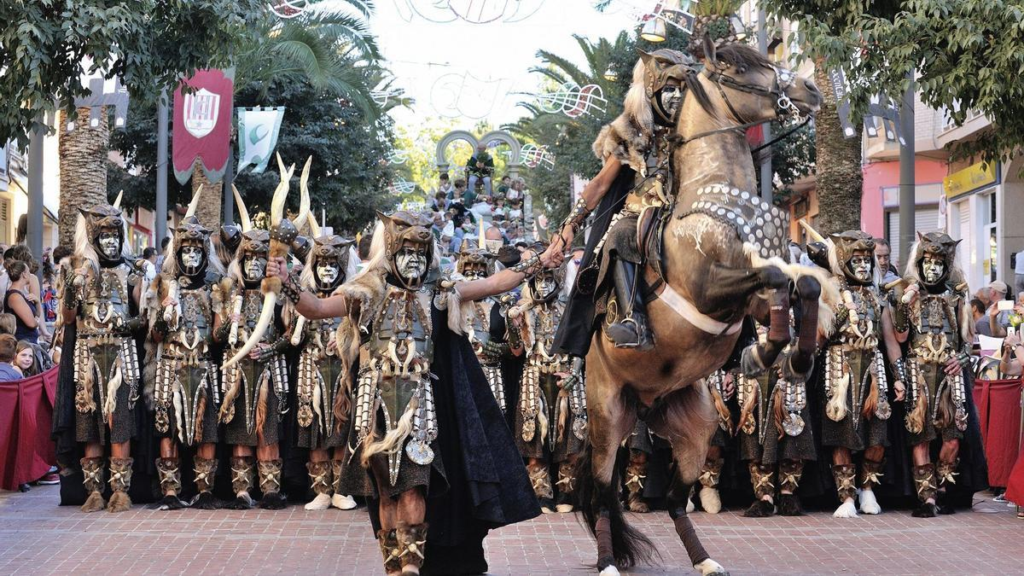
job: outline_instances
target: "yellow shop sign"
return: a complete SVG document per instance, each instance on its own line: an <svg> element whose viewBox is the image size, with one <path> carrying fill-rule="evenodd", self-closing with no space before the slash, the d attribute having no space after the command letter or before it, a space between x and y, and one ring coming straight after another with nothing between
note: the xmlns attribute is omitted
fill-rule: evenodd
<svg viewBox="0 0 1024 576"><path fill-rule="evenodd" d="M997 163L993 162L987 164L977 163L956 172L944 178L943 185L947 199L952 199L966 193L997 182Z"/></svg>

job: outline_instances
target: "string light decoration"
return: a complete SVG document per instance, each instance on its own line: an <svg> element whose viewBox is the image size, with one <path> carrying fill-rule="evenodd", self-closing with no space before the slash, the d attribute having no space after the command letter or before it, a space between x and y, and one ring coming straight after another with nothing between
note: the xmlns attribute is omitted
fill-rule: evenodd
<svg viewBox="0 0 1024 576"><path fill-rule="evenodd" d="M400 15L406 22L410 22L417 17L434 23L444 24L459 21L473 24L514 23L525 20L538 12L546 0L393 0Z"/></svg>
<svg viewBox="0 0 1024 576"><path fill-rule="evenodd" d="M467 71L447 73L437 78L431 86L430 97L431 105L438 115L448 118L464 117L476 120L482 119L491 114L499 100L508 95L508 90L502 90L502 86L510 82L504 78L489 80L479 79Z"/></svg>
<svg viewBox="0 0 1024 576"><path fill-rule="evenodd" d="M522 163L531 169L542 166L548 170L554 169L554 159L548 150L547 145L538 146L531 144L527 144L522 147L520 154L520 158Z"/></svg>
<svg viewBox="0 0 1024 576"><path fill-rule="evenodd" d="M404 94L404 90L397 88L388 88L386 89L371 91L370 95L374 102L379 106L383 107L393 98L398 99Z"/></svg>
<svg viewBox="0 0 1024 576"><path fill-rule="evenodd" d="M404 164L408 161L409 157L408 151L402 150L390 150L385 156L386 163L390 165L400 165Z"/></svg>
<svg viewBox="0 0 1024 576"><path fill-rule="evenodd" d="M664 31L665 25L670 25L689 34L693 32L695 18L690 9L692 5L697 4L696 0L680 0L674 3L676 7L669 7L670 2L663 0L594 0L593 5L595 9L602 10L606 13L624 12L634 20L634 25L644 27L646 32L652 33L651 40L656 42L664 40ZM655 32L662 32L661 40L657 40Z"/></svg>
<svg viewBox="0 0 1024 576"><path fill-rule="evenodd" d="M394 195L402 195L414 192L416 188L416 184L403 178L399 178L391 183L388 190Z"/></svg>
<svg viewBox="0 0 1024 576"><path fill-rule="evenodd" d="M606 111L607 101L604 97L602 88L594 83L581 87L574 82L570 81L561 85L557 91L538 95L534 94L537 104L545 111L551 113L562 113L571 118L577 118L583 115L589 115L595 112L602 113Z"/></svg>
<svg viewBox="0 0 1024 576"><path fill-rule="evenodd" d="M313 5L317 3L317 0L278 0L270 2L269 7L272 13L283 19L291 19L300 16L310 9Z"/></svg>

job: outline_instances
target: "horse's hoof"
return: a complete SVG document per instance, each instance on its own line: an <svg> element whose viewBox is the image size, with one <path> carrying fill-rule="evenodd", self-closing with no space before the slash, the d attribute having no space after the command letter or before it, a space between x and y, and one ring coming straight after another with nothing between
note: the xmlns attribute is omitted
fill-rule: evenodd
<svg viewBox="0 0 1024 576"><path fill-rule="evenodd" d="M620 573L616 566L612 565L606 567L599 572L599 576L619 576Z"/></svg>
<svg viewBox="0 0 1024 576"><path fill-rule="evenodd" d="M852 499L848 499L836 509L833 515L836 518L854 518L858 517L857 511Z"/></svg>
<svg viewBox="0 0 1024 576"><path fill-rule="evenodd" d="M881 514L881 509L872 490L864 490L860 492L859 499L859 511L864 514L873 515Z"/></svg>
<svg viewBox="0 0 1024 576"><path fill-rule="evenodd" d="M719 492L716 488L704 487L699 491L699 497L704 511L711 514L718 514L721 510L722 506Z"/></svg>
<svg viewBox="0 0 1024 576"><path fill-rule="evenodd" d="M253 499L246 493L239 493L233 501L226 503L223 507L224 509L235 510L250 510L253 506Z"/></svg>
<svg viewBox="0 0 1024 576"><path fill-rule="evenodd" d="M821 287L819 282L813 276L802 276L797 279L796 285L797 293L801 299L819 299L821 292Z"/></svg>
<svg viewBox="0 0 1024 576"><path fill-rule="evenodd" d="M209 492L199 492L192 501L189 506L194 509L205 510L216 510L223 507L223 503Z"/></svg>
<svg viewBox="0 0 1024 576"><path fill-rule="evenodd" d="M702 574L702 576L729 576L728 571L720 564L709 558L698 564L694 565L694 568Z"/></svg>

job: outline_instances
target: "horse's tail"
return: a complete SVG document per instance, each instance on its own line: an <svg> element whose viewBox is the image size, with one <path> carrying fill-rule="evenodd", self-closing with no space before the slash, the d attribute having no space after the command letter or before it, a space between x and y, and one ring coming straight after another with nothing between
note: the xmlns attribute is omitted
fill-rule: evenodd
<svg viewBox="0 0 1024 576"><path fill-rule="evenodd" d="M609 486L600 486L593 472L593 446L587 442L584 452L578 459L575 474L577 481L577 494L582 510L582 516L590 532L598 541L599 567L610 559L606 557L611 554L615 564L621 567L630 567L640 564L650 564L660 559L657 549L649 538L627 522L618 497L619 476L617 464L613 469ZM611 550L602 550L601 535L598 534L598 522L607 519L608 527L603 532L610 533Z"/></svg>

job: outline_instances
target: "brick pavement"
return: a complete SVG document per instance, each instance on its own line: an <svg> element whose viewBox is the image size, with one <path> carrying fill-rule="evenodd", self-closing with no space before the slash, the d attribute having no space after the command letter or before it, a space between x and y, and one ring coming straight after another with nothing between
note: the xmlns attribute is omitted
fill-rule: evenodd
<svg viewBox="0 0 1024 576"><path fill-rule="evenodd" d="M378 548L368 528L365 510L308 512L295 505L284 511L201 511L159 512L139 506L124 514L82 514L74 507L57 507L58 487L37 487L27 494L0 493L0 574L329 574L381 574ZM822 512L799 518L744 519L738 510L713 516L695 512L693 519L708 551L735 574L1018 574L1024 572L1024 525L1006 505L989 501L988 495L979 495L973 512L927 520L914 519L902 511L842 521ZM548 516L494 532L486 541L492 575L593 575L594 545L574 515ZM654 541L662 555L661 565L631 570L630 574L692 574L666 513L630 516Z"/></svg>

